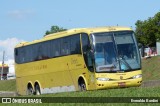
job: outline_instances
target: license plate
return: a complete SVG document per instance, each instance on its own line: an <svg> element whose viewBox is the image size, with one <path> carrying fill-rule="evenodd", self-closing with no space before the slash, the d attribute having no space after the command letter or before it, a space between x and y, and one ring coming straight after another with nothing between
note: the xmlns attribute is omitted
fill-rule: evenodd
<svg viewBox="0 0 160 106"><path fill-rule="evenodd" d="M126 85L126 83L124 82L119 82L118 85L120 87L125 87Z"/></svg>

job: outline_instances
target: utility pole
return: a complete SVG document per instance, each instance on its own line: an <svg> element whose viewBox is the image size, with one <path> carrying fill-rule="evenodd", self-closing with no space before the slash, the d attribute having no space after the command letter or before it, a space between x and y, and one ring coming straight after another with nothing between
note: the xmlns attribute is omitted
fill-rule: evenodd
<svg viewBox="0 0 160 106"><path fill-rule="evenodd" d="M5 51L3 51L3 52L2 65L1 76L1 80L3 80L3 75L4 63L4 59Z"/></svg>

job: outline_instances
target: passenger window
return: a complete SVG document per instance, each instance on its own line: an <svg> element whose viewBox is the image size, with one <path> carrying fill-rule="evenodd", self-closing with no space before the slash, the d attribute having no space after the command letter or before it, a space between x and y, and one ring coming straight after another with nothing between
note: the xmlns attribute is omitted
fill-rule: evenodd
<svg viewBox="0 0 160 106"><path fill-rule="evenodd" d="M61 53L62 57L64 55L69 55L70 53L70 41L69 37L64 37L66 38L62 38L61 41Z"/></svg>
<svg viewBox="0 0 160 106"><path fill-rule="evenodd" d="M80 40L80 34L75 35L71 36L71 54L81 54Z"/></svg>

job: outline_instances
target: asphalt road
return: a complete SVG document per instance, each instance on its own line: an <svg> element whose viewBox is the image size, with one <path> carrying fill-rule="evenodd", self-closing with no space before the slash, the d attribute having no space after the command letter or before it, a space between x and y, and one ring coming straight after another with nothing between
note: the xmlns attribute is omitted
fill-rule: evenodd
<svg viewBox="0 0 160 106"><path fill-rule="evenodd" d="M160 80L151 80L149 81L144 81L141 86L142 87L155 87L160 86Z"/></svg>

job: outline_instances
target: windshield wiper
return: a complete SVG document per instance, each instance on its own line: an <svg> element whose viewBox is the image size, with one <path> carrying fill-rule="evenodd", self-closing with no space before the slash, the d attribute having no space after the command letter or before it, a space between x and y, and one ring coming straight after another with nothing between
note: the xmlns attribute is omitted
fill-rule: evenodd
<svg viewBox="0 0 160 106"><path fill-rule="evenodd" d="M131 70L133 69L131 67L125 59L119 59L120 63L120 65L123 64L126 66L127 66L128 69Z"/></svg>

